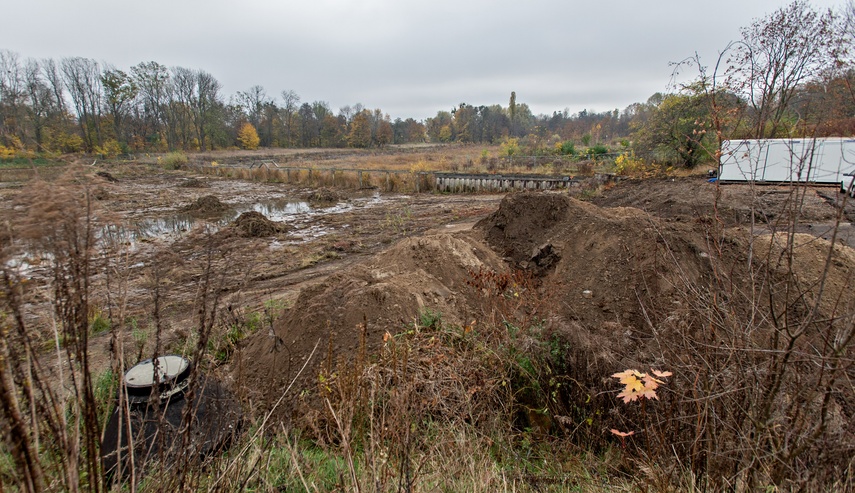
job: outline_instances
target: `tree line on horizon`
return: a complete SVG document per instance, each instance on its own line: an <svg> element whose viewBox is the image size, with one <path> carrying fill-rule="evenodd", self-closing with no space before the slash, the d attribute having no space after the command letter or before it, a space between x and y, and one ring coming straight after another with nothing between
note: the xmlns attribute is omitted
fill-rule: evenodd
<svg viewBox="0 0 855 493"><path fill-rule="evenodd" d="M575 145L616 147L654 162L691 166L713 158L722 138L762 138L804 136L855 136L855 95L849 48L853 39L852 4L842 12L816 10L808 1L797 0L742 29L742 38L726 47L714 70L702 65L697 56L684 60L677 68L696 70L698 75L688 83L625 108L602 112L583 110L573 114L566 110L536 116L512 91L508 105L473 106L465 102L421 121L410 118L393 120L379 108L371 110L359 103L333 111L325 101L304 102L294 90L284 90L272 97L259 84L226 98L218 80L207 71L143 62L126 71L82 57L40 60L23 58L8 50L0 50L0 145L7 156L25 150L49 153L84 152L111 155L144 151L202 151L240 147L344 147L365 148L418 142L499 144L515 138L522 152L533 156L548 153L576 153Z"/></svg>

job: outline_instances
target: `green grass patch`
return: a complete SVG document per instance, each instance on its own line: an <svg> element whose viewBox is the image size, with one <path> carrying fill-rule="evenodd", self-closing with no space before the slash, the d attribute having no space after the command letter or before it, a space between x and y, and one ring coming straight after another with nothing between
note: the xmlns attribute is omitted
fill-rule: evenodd
<svg viewBox="0 0 855 493"><path fill-rule="evenodd" d="M60 161L55 160L44 157L37 157L33 158L25 157L14 157L12 158L8 158L0 159L0 169L5 168L17 168L37 166L60 166L64 164Z"/></svg>

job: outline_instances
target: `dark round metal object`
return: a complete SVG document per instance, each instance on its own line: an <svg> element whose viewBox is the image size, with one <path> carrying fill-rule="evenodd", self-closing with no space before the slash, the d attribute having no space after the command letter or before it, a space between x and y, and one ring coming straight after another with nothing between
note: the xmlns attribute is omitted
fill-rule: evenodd
<svg viewBox="0 0 855 493"><path fill-rule="evenodd" d="M147 403L153 393L159 396L161 402L184 391L189 383L187 379L191 369L189 361L181 356L177 355L167 355L156 358L144 360L127 370L123 378L123 384L130 403L135 405Z"/></svg>

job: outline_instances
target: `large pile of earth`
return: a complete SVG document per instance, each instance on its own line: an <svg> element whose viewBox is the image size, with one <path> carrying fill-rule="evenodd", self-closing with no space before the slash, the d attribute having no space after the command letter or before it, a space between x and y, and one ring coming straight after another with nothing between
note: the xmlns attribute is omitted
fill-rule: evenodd
<svg viewBox="0 0 855 493"><path fill-rule="evenodd" d="M462 323L472 316L473 304L466 296L469 273L481 269L497 270L504 268L501 259L473 234L462 233L453 235L433 235L404 239L373 259L346 269L332 276L320 284L302 291L291 310L277 322L272 333L257 333L237 357L236 379L245 383L250 396L268 403L278 398L317 344L318 352L297 385L305 386L317 380L318 361L352 359L357 353L364 324L367 349L372 350L381 344L386 331L394 333L412 326L421 309L427 308L442 315L450 323Z"/></svg>
<svg viewBox="0 0 855 493"><path fill-rule="evenodd" d="M325 205L334 204L346 198L334 190L326 187L322 187L312 191L306 195L306 200L315 204Z"/></svg>
<svg viewBox="0 0 855 493"><path fill-rule="evenodd" d="M191 204L183 208L183 212L196 216L204 217L219 216L232 209L230 207L222 202L215 195L207 195L202 197L201 197Z"/></svg>
<svg viewBox="0 0 855 493"><path fill-rule="evenodd" d="M548 317L553 328L572 344L575 355L584 355L588 372L606 375L620 364L631 365L657 358L637 342L649 332L650 316L643 307L664 306L679 302L680 295L686 287L709 282L712 272L703 224L663 222L636 208L603 208L561 195L531 194L515 194L505 198L496 212L475 226L484 232L486 242L514 268L532 270L543 280L542 295L549 305Z"/></svg>
<svg viewBox="0 0 855 493"><path fill-rule="evenodd" d="M696 176L690 177L664 178L638 180L628 179L606 190L598 197L593 198L592 202L603 207L631 207L638 208L662 218L675 221L690 220L694 218L716 216L728 226L750 223L753 214L756 223L774 222L796 209L800 220L814 222L832 220L837 212L830 204L842 202L844 196L834 187L814 187L798 188L774 185L754 186L746 184L716 184ZM846 208L848 214L855 214L855 201L849 201Z"/></svg>
<svg viewBox="0 0 855 493"><path fill-rule="evenodd" d="M660 362L663 348L656 346L651 335L659 323L669 323L686 314L686 293L725 280L735 286L745 283L746 232L732 229L716 239L710 238L708 221L666 221L635 208L603 208L559 194L543 193L508 194L496 212L479 222L473 230L405 239L367 262L347 268L318 285L302 292L294 306L269 333L254 335L236 360L236 378L244 383L253 398L269 404L277 399L317 344L318 350L294 393L316 382L320 361L354 358L360 345L360 324L365 324L368 349L381 345L383 334L407 329L423 307L442 314L445 322L461 324L483 315L480 294L471 285L478 270L499 272L520 269L537 281L529 287L537 289L538 317L573 347L567 362L601 378L622 369ZM836 293L849 288L855 265L855 257L847 247L839 247L840 254L832 266ZM805 276L824 261L830 243L815 238L798 255L812 258L802 262ZM766 248L767 255L774 255L774 249Z"/></svg>
<svg viewBox="0 0 855 493"><path fill-rule="evenodd" d="M247 238L258 238L272 236L287 231L286 225L269 219L261 213L256 211L250 211L242 213L233 223L232 226L240 236Z"/></svg>

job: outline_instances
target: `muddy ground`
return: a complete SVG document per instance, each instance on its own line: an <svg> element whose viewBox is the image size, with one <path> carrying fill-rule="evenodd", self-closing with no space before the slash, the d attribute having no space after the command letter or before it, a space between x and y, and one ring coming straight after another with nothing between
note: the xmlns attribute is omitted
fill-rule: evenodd
<svg viewBox="0 0 855 493"><path fill-rule="evenodd" d="M264 310L265 305L278 311L291 306L301 290L354 263L373 256L402 238L421 234L434 228L466 227L496 208L501 195L418 195L382 194L374 190L315 190L280 184L255 183L177 171L169 172L148 165L85 169L84 173L96 215L115 225L97 234L114 239L119 249L109 291L104 274L97 276L93 301L96 306L113 305L113 316L121 312L125 328L125 351L129 362L153 349L159 324L162 351L184 352L190 329L197 324L199 292L208 254L212 252L214 283L224 291L219 303L224 314L218 326ZM28 281L26 316L29 324L37 329L46 348L52 341L48 256L31 250L22 242L17 242L20 251L11 261ZM64 186L52 181L34 192L35 183L0 187L0 211L12 227L31 221L32 201L50 200L52 187ZM97 372L106 365L110 334L94 335L92 349ZM152 313L156 297L159 313Z"/></svg>
<svg viewBox="0 0 855 493"><path fill-rule="evenodd" d="M239 357L260 362L281 343L306 353L319 335L351 329L367 316L356 308L370 306L378 332L405 325L421 305L445 310L453 321L463 323L470 315L464 293L468 270L482 268L564 269L567 278L579 279L571 298L594 285L595 316L567 313L567 320L631 334L631 327L643 324L630 292L619 287L640 280L641 274L623 270L629 236L654 244L649 226L639 227L652 217L675 225L669 234L679 237L685 229L686 251L703 251L702 241L692 231L699 227L739 228L761 232L781 229L796 216L796 231L831 240L834 226L840 220L835 241L855 247L855 208L850 200L839 214L844 196L832 188L806 188L798 197L781 187L715 186L702 177L638 181L626 180L592 189L583 184L556 195L573 195L590 203L583 206L539 203L527 212L525 202L516 203L513 224L526 226L508 236L508 231L496 232L497 217L475 229L475 225L497 211L504 195L385 194L372 190L313 190L282 184L256 183L141 165L86 169L85 181L100 217L116 225L98 234L115 239L121 255L114 258L109 287L104 273L96 277L94 303L121 321L128 364L161 343L161 352L183 352L192 344L191 329L197 325L204 286L222 291L215 329L216 337L253 312L273 311L282 318L249 339ZM13 263L27 280L27 322L40 331L46 349L52 344L48 258L20 244L21 248ZM32 208L26 201L38 194L28 185L0 188L0 211L12 226L25 223ZM109 333L95 334L91 347L96 373L108 365ZM252 388L268 380L275 361L248 377ZM590 228L554 224L572 213L588 219ZM585 270L559 261L576 247L575 257L588 259ZM356 345L355 335L336 345L337 353L346 356ZM579 245L561 244L561 255L555 234L573 237ZM224 365L223 374L237 371Z"/></svg>
<svg viewBox="0 0 855 493"><path fill-rule="evenodd" d="M313 389L319 371L336 371L333 365L353 360L365 343L369 352L382 347L389 335L413 328L422 312L442 313L444 321L458 327L476 323L499 324L509 316L519 316L524 301L526 316L546 321L544 326L575 349L565 357L593 376L656 361L662 353L641 343L650 340L650 325L687 317L686 292L712 283L720 274L712 265L729 265L732 284L745 284L746 239L785 228L791 213L795 216L797 237L800 275L809 280L820 270L830 243L812 238L831 237L833 224L841 222L835 242L852 245L851 217L838 212L842 196L832 189L809 188L796 197L783 187L752 190L746 186L717 187L698 177L669 180L626 181L593 190L581 185L567 192L508 194L478 221L453 228L436 228L394 243L377 255L346 267L301 292L293 308L266 333L253 335L237 355L232 375L241 384L246 399L265 408L275 402L294 377L300 389ZM484 312L483 297L493 279L478 272L523 271L532 281L511 280L513 294L501 297L506 313ZM847 293L855 270L855 255L844 245L835 256L837 269L827 283L838 293ZM283 405L297 417L311 414L312 402ZM304 375L297 371L316 352ZM855 299L846 294L844 304L848 307ZM440 198L466 200L463 195Z"/></svg>
<svg viewBox="0 0 855 493"><path fill-rule="evenodd" d="M797 189L796 194L787 186L754 186L735 184L724 184L717 187L701 177L684 178L664 178L644 180L623 180L613 187L593 196L591 202L602 207L634 207L669 221L694 221L715 218L725 227L755 227L762 231L785 229L789 223L795 224L797 232L810 234L830 240L839 216L839 226L836 240L855 248L855 199L848 198L835 187L804 187Z"/></svg>

